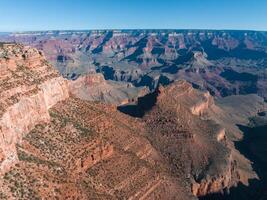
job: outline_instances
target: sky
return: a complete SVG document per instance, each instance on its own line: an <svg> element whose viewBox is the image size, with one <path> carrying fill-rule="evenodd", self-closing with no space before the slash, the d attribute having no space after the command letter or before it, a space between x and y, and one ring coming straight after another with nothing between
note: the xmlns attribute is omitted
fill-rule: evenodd
<svg viewBox="0 0 267 200"><path fill-rule="evenodd" d="M59 30L78 30L101 29L206 29L267 30L267 0L0 0L0 32L15 31Z"/></svg>

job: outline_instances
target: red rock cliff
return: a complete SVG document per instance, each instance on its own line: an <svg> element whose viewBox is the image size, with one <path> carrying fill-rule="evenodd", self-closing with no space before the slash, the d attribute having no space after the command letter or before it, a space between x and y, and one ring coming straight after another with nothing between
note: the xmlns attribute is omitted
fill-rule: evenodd
<svg viewBox="0 0 267 200"><path fill-rule="evenodd" d="M69 97L66 81L46 62L42 53L33 48L12 44L5 44L0 50L0 138L0 148L1 156L0 171L2 172L17 160L15 144L19 142L23 136L31 130L37 123L49 121L49 116L48 109L58 102Z"/></svg>

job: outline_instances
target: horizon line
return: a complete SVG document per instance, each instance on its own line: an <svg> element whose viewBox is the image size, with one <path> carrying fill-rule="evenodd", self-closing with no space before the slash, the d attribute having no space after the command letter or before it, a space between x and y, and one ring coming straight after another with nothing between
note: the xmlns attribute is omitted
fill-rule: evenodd
<svg viewBox="0 0 267 200"><path fill-rule="evenodd" d="M20 30L12 31L0 30L0 33L13 33L40 32L47 32L52 31L50 32L59 31L64 31L68 32L79 31L103 31L132 31L136 30L143 31L184 31L192 30L190 31L241 31L260 32L267 32L267 29L261 30L257 29L227 29L199 28L113 28L101 28L97 29L93 28L94 29L52 29L34 30Z"/></svg>

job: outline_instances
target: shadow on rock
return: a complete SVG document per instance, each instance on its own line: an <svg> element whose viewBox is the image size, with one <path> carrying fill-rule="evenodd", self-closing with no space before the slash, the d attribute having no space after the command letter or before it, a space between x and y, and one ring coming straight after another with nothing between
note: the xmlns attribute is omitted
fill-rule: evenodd
<svg viewBox="0 0 267 200"><path fill-rule="evenodd" d="M201 200L241 200L239 199L246 200L267 200L267 140L267 125L264 126L252 127L237 125L244 134L243 140L235 143L235 147L248 159L253 162L252 166L254 170L258 175L260 179L253 179L249 181L249 185L247 186L240 183L235 187L233 187L226 191L222 194L212 194L198 198Z"/></svg>
<svg viewBox="0 0 267 200"><path fill-rule="evenodd" d="M138 98L138 101L136 105L129 105L119 106L117 109L121 112L129 115L133 117L136 117L141 118L144 116L145 112L149 111L155 104L157 100L158 95L160 92L158 88L153 92L148 94L143 97Z"/></svg>

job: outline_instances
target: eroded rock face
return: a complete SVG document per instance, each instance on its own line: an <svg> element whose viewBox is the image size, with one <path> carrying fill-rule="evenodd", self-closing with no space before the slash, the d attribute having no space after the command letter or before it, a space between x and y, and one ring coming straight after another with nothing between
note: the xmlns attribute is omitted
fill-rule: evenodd
<svg viewBox="0 0 267 200"><path fill-rule="evenodd" d="M106 81L101 73L93 73L82 76L77 79L72 81L72 80L68 81L69 89L71 94L76 97L86 100L91 101L97 101L104 102L108 104L112 104L119 105L126 104L134 101L140 96L145 95L149 90L145 87L138 87L140 88L135 87L130 83L119 82L111 81Z"/></svg>
<svg viewBox="0 0 267 200"><path fill-rule="evenodd" d="M221 193L222 195L224 192L224 190L228 190L232 187L236 186L236 185L239 181L238 173L236 171L236 166L233 160L231 159L230 158L231 162L228 168L226 168L223 174L217 174L219 175L213 177L209 177L209 176L202 180L198 182L196 180L196 182L192 184L192 192L195 196L202 197L211 194Z"/></svg>
<svg viewBox="0 0 267 200"><path fill-rule="evenodd" d="M48 122L51 119L47 110L60 101L68 98L68 89L66 81L47 63L41 53L35 49L19 45L7 44L2 48L0 50L0 67L1 71L0 82L0 90L1 94L0 107L0 131L1 139L0 146L3 157L0 167L1 171L2 172L17 160L15 145L21 141L22 137L26 135L36 124Z"/></svg>
<svg viewBox="0 0 267 200"><path fill-rule="evenodd" d="M204 196L208 194L222 192L224 190L233 186L240 181L235 161L233 157L233 150L225 134L225 129L211 119L205 119L205 115L207 114L211 107L215 107L213 99L208 93L204 93L192 88L190 84L184 81L178 81L165 88L160 88L158 96L155 105L144 117L147 125L148 137L152 144L159 151L166 156L166 159L177 175L186 183L191 185L192 193L197 196Z"/></svg>

